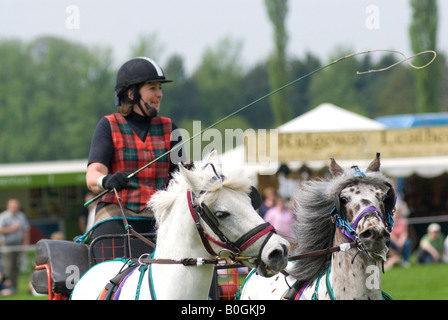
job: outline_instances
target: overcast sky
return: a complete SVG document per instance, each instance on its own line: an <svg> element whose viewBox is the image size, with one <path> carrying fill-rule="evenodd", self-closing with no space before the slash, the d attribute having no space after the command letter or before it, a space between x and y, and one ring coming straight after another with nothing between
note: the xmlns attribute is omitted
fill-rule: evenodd
<svg viewBox="0 0 448 320"><path fill-rule="evenodd" d="M272 48L272 28L267 15L263 0L128 0L124 1L106 0L0 0L0 39L13 38L29 40L41 35L55 35L74 41L90 45L102 45L112 47L115 64L120 65L130 57L130 46L134 44L139 35L156 32L159 41L163 46L161 61L162 65L170 55L176 53L182 56L189 72L197 67L206 48L212 47L227 36L243 42L243 62L249 67L266 58ZM394 49L410 54L408 29L411 17L410 0L288 0L289 10L287 18L287 30L289 35L288 52L289 56L302 57L307 50L326 60L335 54L335 50L339 45L356 51L372 49ZM439 1L439 22L438 49L448 55L448 1Z"/></svg>

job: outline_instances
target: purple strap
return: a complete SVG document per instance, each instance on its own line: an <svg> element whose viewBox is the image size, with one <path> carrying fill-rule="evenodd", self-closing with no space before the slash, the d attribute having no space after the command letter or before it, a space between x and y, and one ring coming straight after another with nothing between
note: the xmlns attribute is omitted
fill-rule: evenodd
<svg viewBox="0 0 448 320"><path fill-rule="evenodd" d="M359 214L355 220L352 228L356 231L359 221L363 218L366 213L369 212L373 211L377 213L381 219L384 225L384 219L380 211L376 208L371 206L366 208Z"/></svg>
<svg viewBox="0 0 448 320"><path fill-rule="evenodd" d="M133 274L134 271L138 269L138 267L134 268L122 281L119 286L119 287L114 295L113 300L118 300L120 296L121 292L122 289L126 281L129 277L129 276Z"/></svg>

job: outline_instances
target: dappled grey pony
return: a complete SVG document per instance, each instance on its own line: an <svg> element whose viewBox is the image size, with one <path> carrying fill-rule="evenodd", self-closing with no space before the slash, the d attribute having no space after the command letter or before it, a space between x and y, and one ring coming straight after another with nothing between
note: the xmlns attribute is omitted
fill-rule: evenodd
<svg viewBox="0 0 448 320"><path fill-rule="evenodd" d="M295 228L297 239L296 250L301 253L307 253L328 248L336 248L336 253L326 253L290 262L286 270L289 275L279 274L271 278L260 278L254 271L249 274L245 284L241 290L241 299L281 299L285 297L289 299L376 299L389 298L381 289L381 267L386 258L390 236L393 225L393 215L396 199L394 190L390 182L380 171L380 156L379 153L369 165L365 173L356 166L344 170L332 158L330 165L331 179L326 179L307 181L297 190L295 198L296 204L295 213L297 217Z"/></svg>

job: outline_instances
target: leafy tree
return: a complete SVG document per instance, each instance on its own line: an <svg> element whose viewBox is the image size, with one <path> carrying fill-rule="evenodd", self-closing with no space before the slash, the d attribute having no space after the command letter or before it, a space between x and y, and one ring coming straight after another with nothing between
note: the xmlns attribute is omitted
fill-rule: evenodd
<svg viewBox="0 0 448 320"><path fill-rule="evenodd" d="M312 98L310 90L310 86L312 81L312 76L304 79L290 87L289 94L289 103L292 108L292 117L296 117L302 114L314 106L312 104ZM320 62L318 58L311 53L307 53L304 59L294 59L290 61L291 69L291 80L296 79L301 77L320 67Z"/></svg>
<svg viewBox="0 0 448 320"><path fill-rule="evenodd" d="M412 14L412 21L409 30L411 43L411 47L414 53L418 53L425 50L436 50L437 38L438 15L437 0L411 0ZM415 70L415 82L417 93L417 110L420 112L435 112L439 111L441 83L441 66L440 59L436 59L431 65L423 69ZM421 55L416 57L414 61L416 65L425 65L428 61L428 55Z"/></svg>
<svg viewBox="0 0 448 320"><path fill-rule="evenodd" d="M287 69L287 64L286 49L288 37L285 25L285 21L288 10L287 4L287 0L265 0L265 4L269 18L273 25L274 31L274 48L275 48L268 61L270 85L272 90L276 89L287 83L288 76ZM277 126L287 121L291 118L291 112L287 97L288 93L288 89L285 89L269 97L274 118L275 124Z"/></svg>
<svg viewBox="0 0 448 320"><path fill-rule="evenodd" d="M113 110L113 77L110 71L111 60L110 49L92 48L92 49L54 37L41 37L27 44L19 41L5 41L0 44L0 54L3 64L9 67L0 69L0 88L5 106L0 124L6 130L0 141L0 145L4 151L0 156L0 162L20 162L87 158L91 136L100 115Z"/></svg>
<svg viewBox="0 0 448 320"><path fill-rule="evenodd" d="M356 73L359 69L355 59L348 59L340 62L314 75L313 75L310 86L311 102L311 107L313 108L322 103L332 103L339 106L358 113L363 113L361 100L357 90L357 82L359 77ZM335 55L329 60L332 61L351 52L351 50L343 49L337 49Z"/></svg>
<svg viewBox="0 0 448 320"><path fill-rule="evenodd" d="M240 41L233 40L229 38L225 38L219 42L213 49L209 48L204 53L201 64L192 76L193 81L195 82L198 94L198 105L195 111L196 118L200 119L209 124L209 125L234 111L237 106L241 105L241 92L243 73L243 67L241 62L241 51L242 45Z"/></svg>
<svg viewBox="0 0 448 320"><path fill-rule="evenodd" d="M269 74L267 66L265 63L259 63L245 73L242 83L242 88L241 92L243 96L243 100L239 107L241 107L257 100L270 92L269 78ZM265 99L260 101L243 111L239 114L246 119L251 127L256 129L263 128L270 128L274 127L274 118L272 108L270 108L269 99Z"/></svg>
<svg viewBox="0 0 448 320"><path fill-rule="evenodd" d="M131 44L130 55L132 57L139 57L143 56L151 58L157 61L159 60L163 52L164 48L163 44L159 41L157 32L152 33L139 35L136 42L132 46Z"/></svg>

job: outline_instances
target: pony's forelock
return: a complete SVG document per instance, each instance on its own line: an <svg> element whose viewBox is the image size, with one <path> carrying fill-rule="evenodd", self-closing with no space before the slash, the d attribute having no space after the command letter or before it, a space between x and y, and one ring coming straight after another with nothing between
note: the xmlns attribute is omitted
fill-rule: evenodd
<svg viewBox="0 0 448 320"><path fill-rule="evenodd" d="M212 179L214 175L213 171L206 168L197 167L191 170L202 182L202 190L207 192L202 193L197 200L199 203L203 201L211 205L216 201L216 191L224 187L239 192L244 192L248 193L250 189L250 183L248 178L243 174L241 170L236 171L232 170L228 172L224 175L224 180L216 179ZM187 189L191 187L186 178L180 171L176 171L173 175L171 180L166 190L162 190L155 193L148 202L148 207L150 207L154 213L158 225L164 220L163 214L170 211L170 209L178 199L184 195L186 196Z"/></svg>

